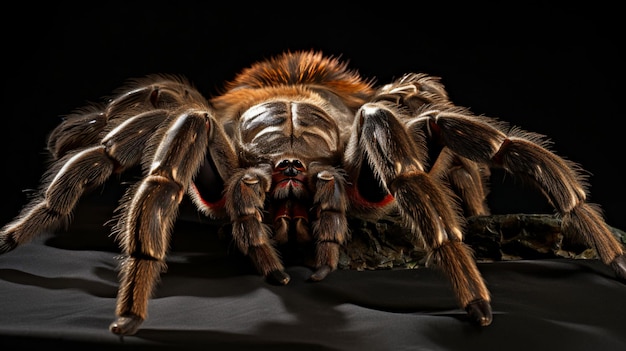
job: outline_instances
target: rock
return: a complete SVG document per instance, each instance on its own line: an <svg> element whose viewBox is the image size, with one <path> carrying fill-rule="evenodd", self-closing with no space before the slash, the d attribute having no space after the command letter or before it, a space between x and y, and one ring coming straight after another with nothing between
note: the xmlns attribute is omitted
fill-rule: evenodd
<svg viewBox="0 0 626 351"><path fill-rule="evenodd" d="M508 214L470 217L467 221L465 242L472 248L478 261L491 261L525 259L552 258L561 257L579 259L598 259L596 252L574 238L564 236L561 232L561 221L553 216L545 214ZM360 270L371 269L411 268L423 266L426 253L422 246L412 244L410 232L402 227L394 218L373 223L358 221L351 222L351 241L342 249L339 268ZM613 233L619 241L626 244L626 232L610 227Z"/></svg>

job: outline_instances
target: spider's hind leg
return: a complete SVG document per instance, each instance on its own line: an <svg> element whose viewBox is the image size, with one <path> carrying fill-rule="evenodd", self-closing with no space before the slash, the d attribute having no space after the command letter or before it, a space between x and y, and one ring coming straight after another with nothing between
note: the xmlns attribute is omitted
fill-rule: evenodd
<svg viewBox="0 0 626 351"><path fill-rule="evenodd" d="M515 131L507 137L492 160L501 165L506 171L522 178L528 178L541 189L561 217L562 232L567 235L580 237L592 248L596 251L601 261L612 268L619 279L626 282L626 252L624 246L617 240L604 220L599 205L587 202L586 184L578 171L578 166L571 162L561 158L544 148L540 139L536 139L530 134L519 131Z"/></svg>
<svg viewBox="0 0 626 351"><path fill-rule="evenodd" d="M447 183L457 196L460 201L466 217L491 214L486 201L488 191L488 180L490 176L490 169L483 164L461 157L453 152L443 144L436 131L430 130L426 119L408 117L406 127L410 134L415 137L423 136L421 143L427 147L427 157L432 163L428 172L431 176ZM441 83L439 78L423 74L408 73L392 83L381 87L374 98L374 101L387 101L408 111L407 116L417 115L426 108L438 108L447 109L455 107L450 101L444 87Z"/></svg>
<svg viewBox="0 0 626 351"><path fill-rule="evenodd" d="M548 142L542 136L513 128L507 134L503 131L506 126L491 119L472 115L464 110L432 110L422 112L421 119L427 118L431 130L437 131L447 147L457 154L476 162L502 168L514 176L527 181L539 188L554 207L562 219L562 232L568 235L581 236L588 245L596 251L602 262L611 267L619 278L626 281L626 255L624 247L611 232L602 215L599 206L587 202L587 185L578 165L560 157L547 149Z"/></svg>
<svg viewBox="0 0 626 351"><path fill-rule="evenodd" d="M72 212L83 193L89 189L103 184L113 172L115 165L107 155L104 146L99 145L69 154L54 163L44 177L40 191L13 221L4 226L0 231L0 253L12 250L18 246L32 240L36 235L48 230L54 230L68 223Z"/></svg>
<svg viewBox="0 0 626 351"><path fill-rule="evenodd" d="M179 78L163 76L151 76L131 82L124 91L104 104L91 104L82 108L67 116L49 135L47 148L55 159L42 178L41 185L31 200L14 220L0 229L0 254L12 250L18 246L31 240L37 235L47 230L54 230L69 223L71 215L80 197L86 192L101 185L115 172L120 172L139 164L147 139L157 127L166 117L166 112L163 108L185 100L202 99L198 92L190 88L186 81ZM136 111L149 111L142 114Z"/></svg>
<svg viewBox="0 0 626 351"><path fill-rule="evenodd" d="M66 150L72 145L76 146L84 143L77 141L77 136L70 138L60 135L62 130L69 134L85 121L90 120L90 114L81 119L78 115L59 125L51 135L50 144L51 151L62 157L54 162L43 177L41 189L37 195L21 212L19 216L0 230L0 252L10 251L19 245L28 242L36 235L47 230L53 230L68 222L72 212L82 195L86 192L101 185L115 172L121 172L139 163L150 130L154 130L164 119L163 111L156 110L130 117L123 124L125 128L117 128L105 135L99 143L92 146L85 146L74 151ZM105 123L100 119L96 119L97 124ZM98 133L94 131L92 136Z"/></svg>
<svg viewBox="0 0 626 351"><path fill-rule="evenodd" d="M359 196L371 196L371 200L384 202L384 198L371 191L358 190L360 179L374 179L380 182L379 187L392 195L404 226L413 232L416 245L424 245L429 252L429 262L433 263L443 271L451 282L460 306L465 309L472 320L482 326L490 325L492 318L489 292L479 271L470 249L462 242L463 222L460 209L451 191L439 179L428 174L425 169L426 150L418 135L411 135L406 125L407 117L393 104L380 102L366 104L358 113L346 154L345 167L356 185ZM371 170L373 177L367 175ZM377 184L370 184L371 188Z"/></svg>

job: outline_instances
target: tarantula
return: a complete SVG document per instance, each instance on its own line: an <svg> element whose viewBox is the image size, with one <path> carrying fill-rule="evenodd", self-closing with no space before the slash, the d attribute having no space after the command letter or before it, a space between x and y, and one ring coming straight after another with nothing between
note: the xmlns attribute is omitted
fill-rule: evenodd
<svg viewBox="0 0 626 351"><path fill-rule="evenodd" d="M221 94L207 100L188 80L175 75L153 75L131 81L105 102L84 107L67 116L49 136L48 147L54 159L42 180L40 191L13 221L0 230L0 252L7 252L32 239L38 233L65 225L82 194L102 184L112 176L140 166L143 177L127 190L118 206L113 231L123 253L115 319L110 326L111 333L132 336L147 317L147 305L166 262L170 236L184 195L208 218L221 219L230 224L233 243L271 283L287 284L289 280L278 247L289 242L313 245L314 268L310 280L320 281L337 268L340 249L350 238L348 217L374 221L394 213L404 227L412 233L414 242L428 250L428 262L441 269L450 281L459 304L473 322L485 327L492 322L490 295L469 247L464 242L464 216L487 214L487 178L492 168L499 167L520 178L529 180L543 192L562 219L563 233L582 236L619 278L626 281L626 255L621 244L614 238L597 205L586 202L587 186L578 166L550 152L544 137L471 112L452 103L438 77L410 72L389 84L378 86L347 67L347 62L315 51L288 52L251 65L229 82Z"/></svg>

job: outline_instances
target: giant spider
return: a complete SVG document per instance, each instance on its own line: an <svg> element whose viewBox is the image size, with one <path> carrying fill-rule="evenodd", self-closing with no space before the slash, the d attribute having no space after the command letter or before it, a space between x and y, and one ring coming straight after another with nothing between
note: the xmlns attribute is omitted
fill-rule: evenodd
<svg viewBox="0 0 626 351"><path fill-rule="evenodd" d="M620 278L626 280L626 255L621 244L612 235L597 206L586 202L587 188L579 167L548 150L547 141L541 136L471 112L452 103L438 78L423 74L407 74L389 84L378 87L347 67L347 62L312 51L289 52L251 65L227 84L223 93L206 100L185 78L169 75L153 75L132 81L104 103L88 105L67 117L49 136L48 147L54 159L43 178L39 193L0 233L0 252L6 252L32 239L36 234L65 224L82 195L115 175L140 165L143 178L128 189L120 201L113 230L125 257L121 264L116 316L109 329L115 334L133 335L147 316L148 301L164 268L171 232L185 194L203 215L228 222L235 246L250 259L259 272L274 283L287 284L290 280L279 255L279 246L288 242L313 245L314 267L310 280L320 281L337 268L340 247L350 239L348 217L375 221L393 212L417 243L428 249L428 262L440 268L451 282L459 304L473 322L485 327L492 322L490 295L469 248L463 243L464 216L486 214L487 175L494 166L537 185L562 219L562 232L580 236Z"/></svg>

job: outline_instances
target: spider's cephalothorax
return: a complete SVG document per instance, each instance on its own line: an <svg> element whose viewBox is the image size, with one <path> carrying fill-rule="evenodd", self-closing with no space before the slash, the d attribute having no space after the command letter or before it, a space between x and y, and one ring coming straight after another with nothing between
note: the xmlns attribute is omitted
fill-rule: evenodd
<svg viewBox="0 0 626 351"><path fill-rule="evenodd" d="M562 219L563 232L583 237L620 279L626 279L626 256L623 248L610 231L597 206L586 202L586 186L577 166L549 151L545 139L453 105L438 79L424 74L408 74L380 88L347 68L346 63L317 52L290 52L252 65L227 84L223 94L207 100L183 78L158 74L133 81L102 105L92 104L67 117L50 135L48 147L55 160L43 178L40 192L15 219L0 230L0 252L10 251L39 233L66 223L80 197L88 190L102 184L112 175L141 165L144 175L121 200L114 229L125 257L120 267L120 283L115 321L109 326L113 333L127 335L135 333L147 315L147 303L165 265L170 236L182 198L187 194L202 214L231 223L234 244L252 260L259 272L273 281L284 285L290 281L275 247L288 241L314 245L312 281L320 280L337 267L340 247L349 240L348 217L375 221L393 213L414 236L415 243L427 249L429 262L442 269L450 280L460 306L466 310L471 320L485 327L493 321L489 293L468 247L463 242L464 215L488 214L486 178L491 167L500 167L515 176L528 179L544 193Z"/></svg>

